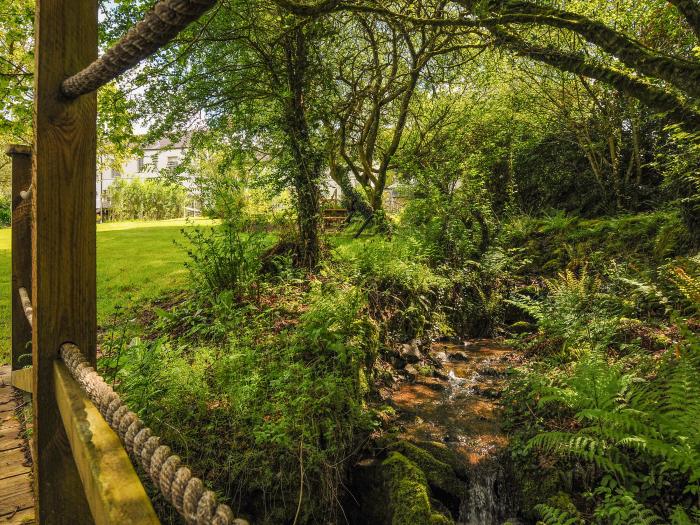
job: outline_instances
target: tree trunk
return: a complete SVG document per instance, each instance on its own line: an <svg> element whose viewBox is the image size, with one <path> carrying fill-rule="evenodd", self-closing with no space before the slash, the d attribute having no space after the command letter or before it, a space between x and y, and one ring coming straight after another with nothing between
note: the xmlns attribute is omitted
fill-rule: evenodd
<svg viewBox="0 0 700 525"><path fill-rule="evenodd" d="M385 184L385 179L382 179L373 190L372 194L372 198L371 205L374 210L381 210L383 206L383 192Z"/></svg>
<svg viewBox="0 0 700 525"><path fill-rule="evenodd" d="M366 219L372 216L374 211L372 207L363 195L354 188L349 177L349 170L338 169L333 173L331 173L333 180L339 185L344 197L347 201L349 210L359 213Z"/></svg>
<svg viewBox="0 0 700 525"><path fill-rule="evenodd" d="M293 184L295 192L300 245L300 264L311 270L315 269L320 261L320 242L319 237L320 215L320 193L321 155L315 149L311 141L304 101L304 92L308 62L308 56L303 28L298 27L287 36L284 43L289 92L285 99L285 130L295 165L293 171Z"/></svg>

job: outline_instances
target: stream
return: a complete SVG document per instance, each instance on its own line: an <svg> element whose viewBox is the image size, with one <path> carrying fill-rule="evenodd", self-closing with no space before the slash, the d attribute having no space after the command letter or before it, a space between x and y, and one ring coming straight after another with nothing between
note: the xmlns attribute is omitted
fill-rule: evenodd
<svg viewBox="0 0 700 525"><path fill-rule="evenodd" d="M412 441L436 441L444 443L460 458L465 468L468 487L460 502L458 525L500 525L517 513L512 489L509 485L509 473L504 451L508 443L507 435L501 430L498 398L504 385L506 370L517 357L512 350L492 340L474 340L461 344L434 343L430 353L437 366L437 373L431 376L417 374L413 381L404 383L391 395L391 402L400 414L399 423L402 437Z"/></svg>

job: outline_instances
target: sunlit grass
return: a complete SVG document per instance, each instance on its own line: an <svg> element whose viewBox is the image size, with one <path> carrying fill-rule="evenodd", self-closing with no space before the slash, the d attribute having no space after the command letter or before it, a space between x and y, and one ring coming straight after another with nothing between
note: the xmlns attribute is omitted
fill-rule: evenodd
<svg viewBox="0 0 700 525"><path fill-rule="evenodd" d="M146 301L155 297L168 290L182 287L187 282L187 274L184 263L187 256L185 250L174 243L183 241L180 229L193 225L210 225L212 221L176 219L172 220L147 222L139 221L101 224L97 226L97 251L98 323L104 322L117 306ZM9 228L0 229L0 365L8 362L10 341L11 254L10 250L11 232Z"/></svg>

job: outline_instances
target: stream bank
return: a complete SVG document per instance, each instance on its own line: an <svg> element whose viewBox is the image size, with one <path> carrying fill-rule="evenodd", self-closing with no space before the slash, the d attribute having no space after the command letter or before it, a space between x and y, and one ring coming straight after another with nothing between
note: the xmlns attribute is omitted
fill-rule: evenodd
<svg viewBox="0 0 700 525"><path fill-rule="evenodd" d="M373 454L360 460L353 470L351 491L355 498L351 505L351 523L404 525L409 524L501 525L518 523L517 491L507 452L508 438L501 428L499 398L505 382L508 369L519 357L514 351L494 340L474 340L459 344L435 343L418 359L404 365L400 372L405 379L397 384L390 393L385 393L385 400L393 409L393 433L377 440ZM412 355L407 348L405 354Z"/></svg>

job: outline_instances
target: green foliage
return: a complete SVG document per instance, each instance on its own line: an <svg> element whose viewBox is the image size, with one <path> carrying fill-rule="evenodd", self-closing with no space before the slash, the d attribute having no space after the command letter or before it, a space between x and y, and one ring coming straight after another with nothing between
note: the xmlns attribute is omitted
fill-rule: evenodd
<svg viewBox="0 0 700 525"><path fill-rule="evenodd" d="M614 295L605 291L601 278L591 275L587 268L583 266L578 275L569 269L561 273L555 279L545 279L543 285L546 295L543 300L520 295L508 302L519 307L537 321L540 333L544 337L562 342L561 352L566 355L570 347L577 349L606 347L614 336L620 318L625 312L621 301Z"/></svg>
<svg viewBox="0 0 700 525"><path fill-rule="evenodd" d="M182 217L187 196L187 190L180 185L167 183L156 179L147 179L143 181L136 179L132 181L116 180L107 190L107 198L111 207L111 219L116 220L130 220L134 219L157 220Z"/></svg>
<svg viewBox="0 0 700 525"><path fill-rule="evenodd" d="M575 515L571 515L569 511L560 509L544 504L539 504L535 508L539 515L541 521L537 523L541 523L544 525L581 525L585 522Z"/></svg>
<svg viewBox="0 0 700 525"><path fill-rule="evenodd" d="M575 432L548 432L540 434L530 440L528 448L562 457L574 457L595 465L599 481L591 496L595 503L595 515L606 523L653 523L662 521L657 514L669 519L677 507L697 510L697 495L700 491L700 432L694 423L700 416L699 390L700 372L700 340L688 333L688 338L676 350L665 356L653 380L645 380L604 359L598 352L592 352L577 363L570 375L562 378L550 387L543 390L539 405L558 404L575 412L575 419L580 426Z"/></svg>
<svg viewBox="0 0 700 525"><path fill-rule="evenodd" d="M220 293L226 291L232 294L234 298L239 299L251 292L255 280L261 268L261 254L268 241L267 235L254 231L250 226L250 220L243 207L236 205L243 200L240 192L233 190L227 184L224 188L219 185L214 193L217 204L217 208L223 217L222 224L216 227L183 229L182 232L186 239L186 248L190 260L185 264L191 274L194 286L198 293L214 298Z"/></svg>
<svg viewBox="0 0 700 525"><path fill-rule="evenodd" d="M527 263L521 269L523 274L553 275L562 270L568 269L577 270L586 265L593 271L602 273L612 260L623 261L643 269L650 269L663 263L667 258L684 255L692 251L690 233L681 220L679 212L672 210L648 213L591 219L583 219L574 215L557 214L544 218L517 217L511 220L504 228L500 241L505 245L522 249Z"/></svg>
<svg viewBox="0 0 700 525"><path fill-rule="evenodd" d="M187 238L189 260L186 265L190 272L195 289L201 294L208 295L228 291L238 298L248 293L260 269L260 255L266 238L258 233L244 233L232 223L226 223L221 226L206 228L183 229L183 235Z"/></svg>
<svg viewBox="0 0 700 525"><path fill-rule="evenodd" d="M429 265L429 255L421 243L411 237L397 237L392 240L374 239L367 241L356 241L340 245L334 252L335 263L340 265L346 275L360 286L368 293L370 316L379 321L388 339L403 342L426 335L432 330L445 331L444 318L440 310L441 300L448 288L449 281L432 270Z"/></svg>
<svg viewBox="0 0 700 525"><path fill-rule="evenodd" d="M9 226L11 222L12 217L11 202L10 198L4 195L0 195L0 226Z"/></svg>
<svg viewBox="0 0 700 525"><path fill-rule="evenodd" d="M192 313L204 306L195 299L160 314L163 327L191 326L191 330L153 340L137 339L128 344L117 336L100 364L116 376L117 385L127 400L199 472L231 501L242 502L244 512L254 515L256 523L292 522L300 504L299 523L326 523L336 519L347 469L359 444L374 425L370 412L365 407L373 360L377 350L377 325L366 316L366 301L361 290L346 284L316 285L307 291L297 287L294 294L287 283L270 289L267 298L285 294L286 302L274 307L243 305L235 301L219 301L215 308L193 318ZM210 325L216 324L222 329L214 342ZM192 323L207 325L198 330Z"/></svg>

